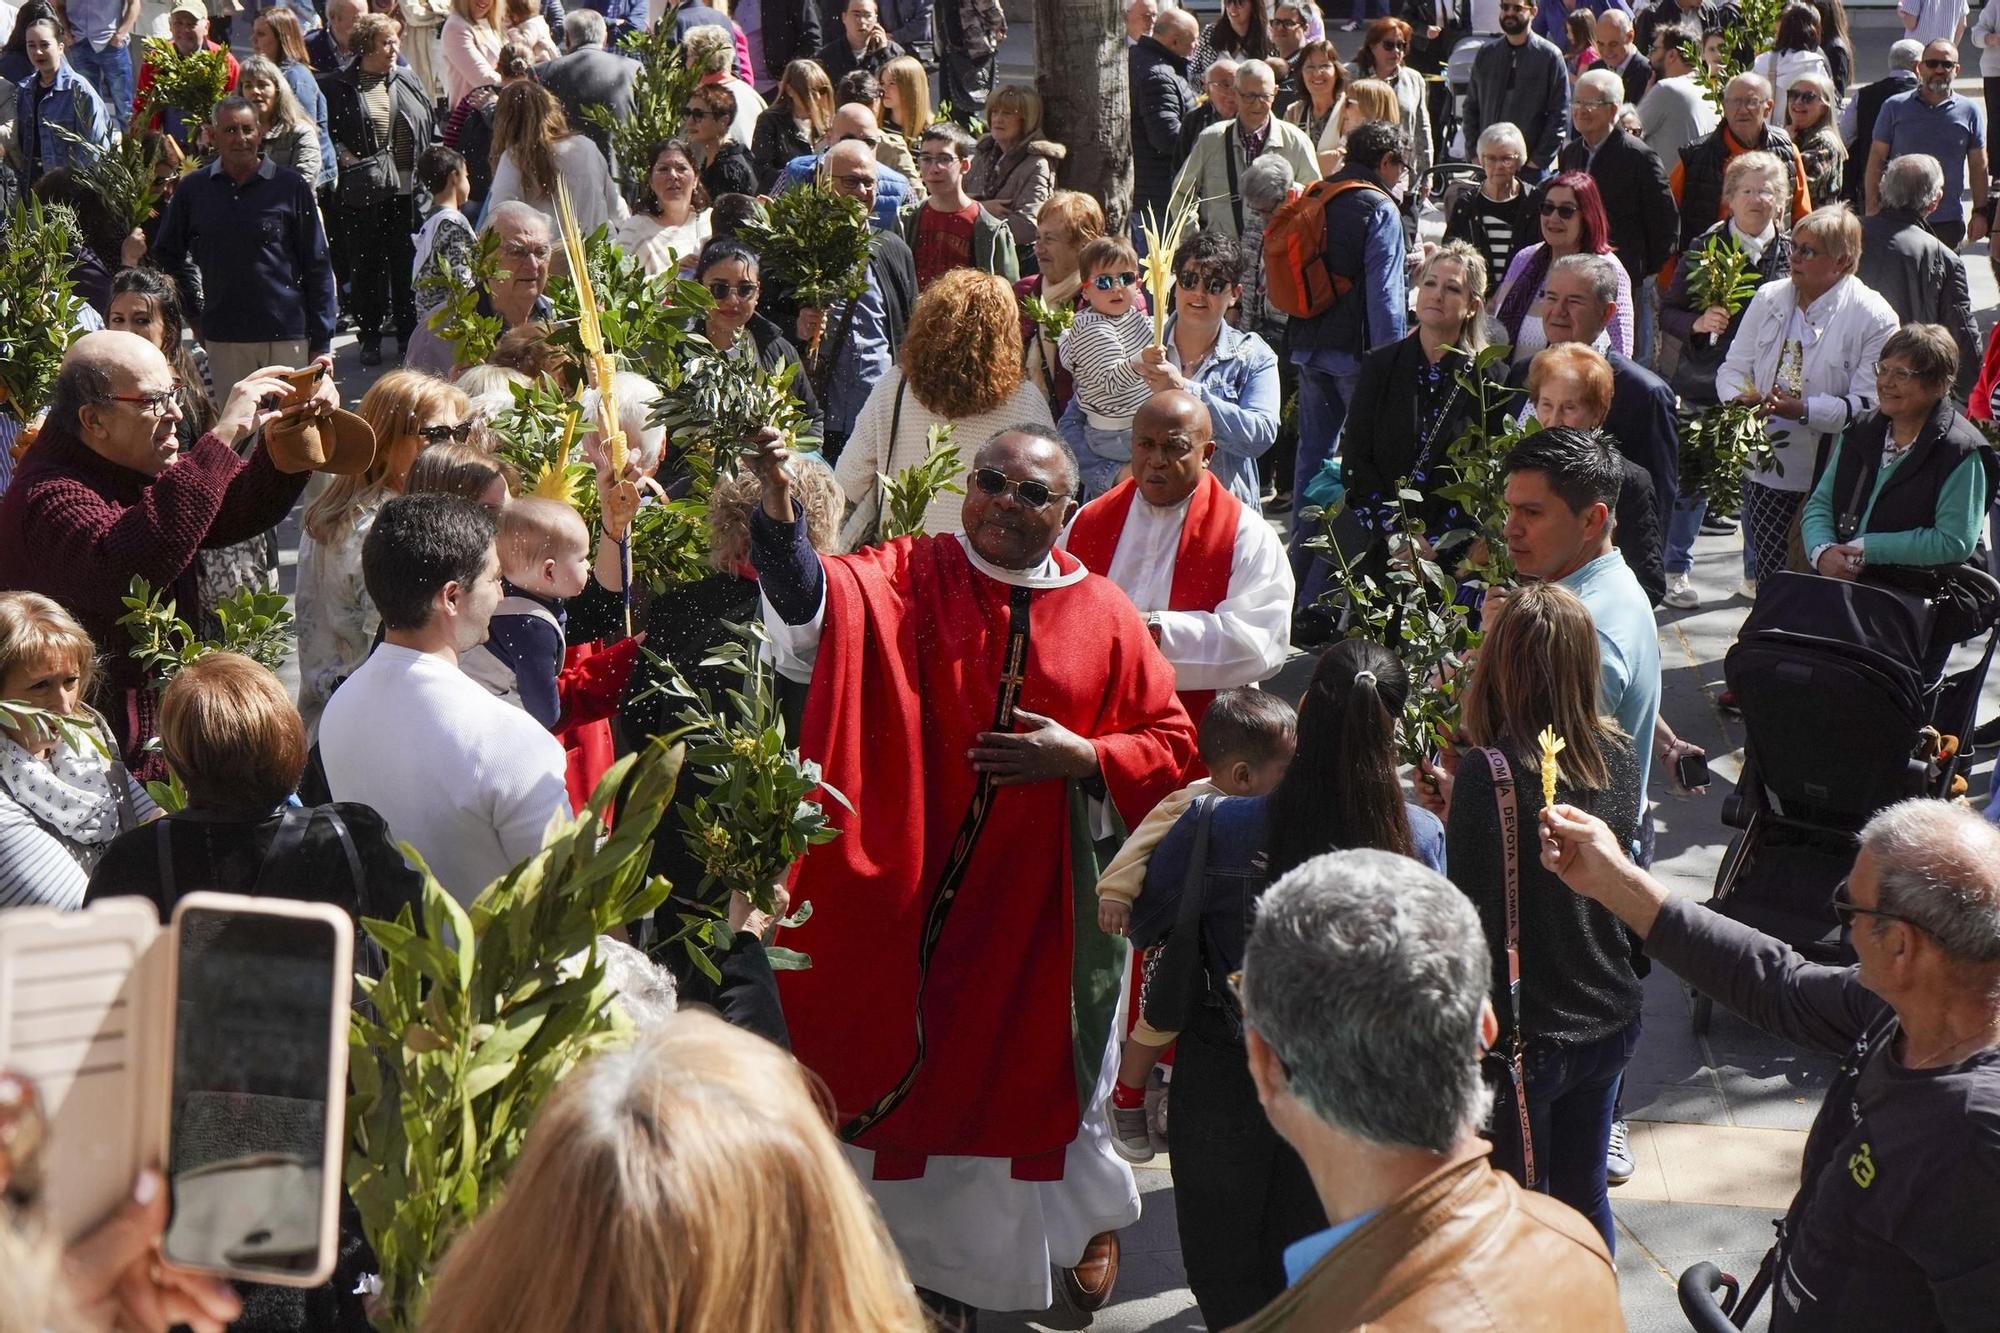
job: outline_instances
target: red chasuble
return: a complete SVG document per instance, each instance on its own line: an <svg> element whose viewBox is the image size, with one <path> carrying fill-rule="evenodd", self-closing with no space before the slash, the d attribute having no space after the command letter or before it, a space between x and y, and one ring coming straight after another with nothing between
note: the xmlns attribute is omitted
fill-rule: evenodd
<svg viewBox="0 0 2000 1333"><path fill-rule="evenodd" d="M1242 504L1210 471L1204 471L1183 521L1167 610L1212 612L1227 598ZM1085 506L1074 519L1064 546L1093 572L1107 576L1138 489L1130 478ZM1179 696L1196 727L1215 696L1214 691L1182 691Z"/></svg>
<svg viewBox="0 0 2000 1333"><path fill-rule="evenodd" d="M1129 828L1174 787L1193 747L1193 729L1173 692L1171 671L1122 592L1058 551L1064 586L1018 589L976 571L956 537L913 537L824 563L827 579L823 627L802 725L801 748L855 807L826 806L841 834L801 862L791 893L815 908L811 919L782 940L812 957L810 969L779 974L795 1054L828 1083L847 1139L876 1153L876 1178L918 1176L928 1155L1013 1158L1018 1179L1060 1179L1062 1153L1081 1123L1074 1030L1087 1024L1072 1002L1072 968L1079 956L1072 868L1071 784L1057 781L1002 787L981 784L967 757L978 733L992 729L1004 688L1027 711L1047 716L1094 743L1105 788ZM1005 663L1023 648L1016 684Z"/></svg>

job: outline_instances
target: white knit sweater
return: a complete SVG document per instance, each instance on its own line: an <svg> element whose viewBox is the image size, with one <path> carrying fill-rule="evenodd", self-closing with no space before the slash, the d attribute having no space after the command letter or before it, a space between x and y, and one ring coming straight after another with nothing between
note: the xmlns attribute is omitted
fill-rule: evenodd
<svg viewBox="0 0 2000 1333"><path fill-rule="evenodd" d="M850 503L861 503L877 484L877 472L889 476L921 462L927 453L927 428L947 420L924 407L913 390L904 392L898 429L890 439L898 387L904 382L900 368L892 368L873 388L860 412L853 430L835 466L835 476ZM959 485L968 486L974 456L995 435L1014 425L1032 424L1053 430L1054 424L1042 393L1031 383L1024 381L1009 398L991 411L956 419L952 438L960 454ZM962 532L962 495L945 491L932 501L925 513L924 531L933 535Z"/></svg>

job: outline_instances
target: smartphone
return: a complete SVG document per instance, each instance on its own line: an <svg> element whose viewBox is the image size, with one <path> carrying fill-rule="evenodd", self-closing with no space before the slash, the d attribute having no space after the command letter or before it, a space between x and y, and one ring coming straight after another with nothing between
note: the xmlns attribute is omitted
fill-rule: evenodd
<svg viewBox="0 0 2000 1333"><path fill-rule="evenodd" d="M332 905L199 893L184 897L165 930L144 899L110 899L76 914L28 908L0 914L0 1064L36 1081L50 1124L43 1205L51 1226L68 1240L85 1234L124 1201L141 1166L159 1165L168 1180L172 1207L162 1253L177 1265L253 1281L307 1287L326 1281L335 1260L344 1132L348 1009L352 984L352 927L345 913Z"/></svg>
<svg viewBox="0 0 2000 1333"><path fill-rule="evenodd" d="M1694 790L1710 785L1710 770L1705 756L1696 752L1681 755L1675 762L1675 778L1681 787L1688 790Z"/></svg>
<svg viewBox="0 0 2000 1333"><path fill-rule="evenodd" d="M316 362L310 366L300 370L288 372L278 377L292 385L291 392L272 402L267 402L265 406L278 406L291 407L307 401L327 374L326 365Z"/></svg>
<svg viewBox="0 0 2000 1333"><path fill-rule="evenodd" d="M179 1266L281 1283L322 1281L331 1268L342 1162L348 985L352 974L350 943L325 915L242 911L201 901L192 895L177 907L174 924L172 1073L169 1088L167 1172L173 1207L161 1252Z"/></svg>

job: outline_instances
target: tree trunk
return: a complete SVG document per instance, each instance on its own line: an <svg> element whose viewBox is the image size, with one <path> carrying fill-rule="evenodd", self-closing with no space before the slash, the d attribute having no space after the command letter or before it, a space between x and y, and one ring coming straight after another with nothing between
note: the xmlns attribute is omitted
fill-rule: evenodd
<svg viewBox="0 0 2000 1333"><path fill-rule="evenodd" d="M1037 84L1044 106L1043 136L1066 145L1069 153L1059 173L1059 186L1092 195L1102 202L1112 231L1122 229L1131 205L1132 178L1128 60L1119 0L1034 0L1034 26Z"/></svg>

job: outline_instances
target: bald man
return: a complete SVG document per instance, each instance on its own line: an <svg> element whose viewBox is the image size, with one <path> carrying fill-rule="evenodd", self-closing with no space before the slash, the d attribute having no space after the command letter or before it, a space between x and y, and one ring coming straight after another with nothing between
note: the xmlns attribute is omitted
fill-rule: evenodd
<svg viewBox="0 0 2000 1333"><path fill-rule="evenodd" d="M128 332L88 333L64 357L44 425L0 505L0 587L44 593L64 605L93 636L114 690L103 709L131 767L140 768L153 723L153 700L140 665L130 657L131 634L117 622L127 612L121 600L136 575L169 594L191 623L207 611L197 573L199 549L237 543L270 530L289 512L311 474L279 472L260 443L243 459L236 447L279 413L263 404L291 389L276 367L254 373L234 384L213 427L184 449L180 445L181 398L174 370L154 344ZM339 404L329 379L302 411L320 412Z"/></svg>
<svg viewBox="0 0 2000 1333"><path fill-rule="evenodd" d="M1127 51L1134 166L1134 216L1143 217L1148 207L1163 215L1179 161L1182 136L1196 109L1196 95L1187 78L1190 57L1198 38L1199 22L1186 10L1174 9L1160 15L1149 34L1141 36Z"/></svg>
<svg viewBox="0 0 2000 1333"><path fill-rule="evenodd" d="M1064 547L1094 572L1107 576L1127 594L1175 672L1176 691L1197 727L1216 691L1254 684L1275 675L1289 653L1294 577L1274 531L1257 510L1240 502L1211 472L1209 463L1215 449L1210 413L1196 397L1176 389L1157 393L1139 409L1132 424L1132 476L1082 508L1065 535Z"/></svg>
<svg viewBox="0 0 2000 1333"><path fill-rule="evenodd" d="M903 178L879 164L870 145L856 138L836 141L821 155L796 158L788 165L781 189L794 187L821 170L832 188L871 208L873 225L866 285L861 296L825 311L796 305L788 291L766 292L768 315L793 329L803 348L817 335L824 335L813 383L825 408L824 423L828 456L837 457L869 392L893 364L916 297L917 285L914 256L894 225L901 198L892 201L883 191L890 180ZM881 220L886 205L890 221L886 227Z"/></svg>
<svg viewBox="0 0 2000 1333"><path fill-rule="evenodd" d="M782 171L777 188L779 193L811 181L824 164L834 185L859 198L864 193L861 177L867 176L865 191L871 210L871 225L879 231L895 231L899 213L906 204L919 201L915 185L905 173L882 163L878 154L883 138L874 114L863 104L850 103L838 108L818 152L792 158Z"/></svg>

